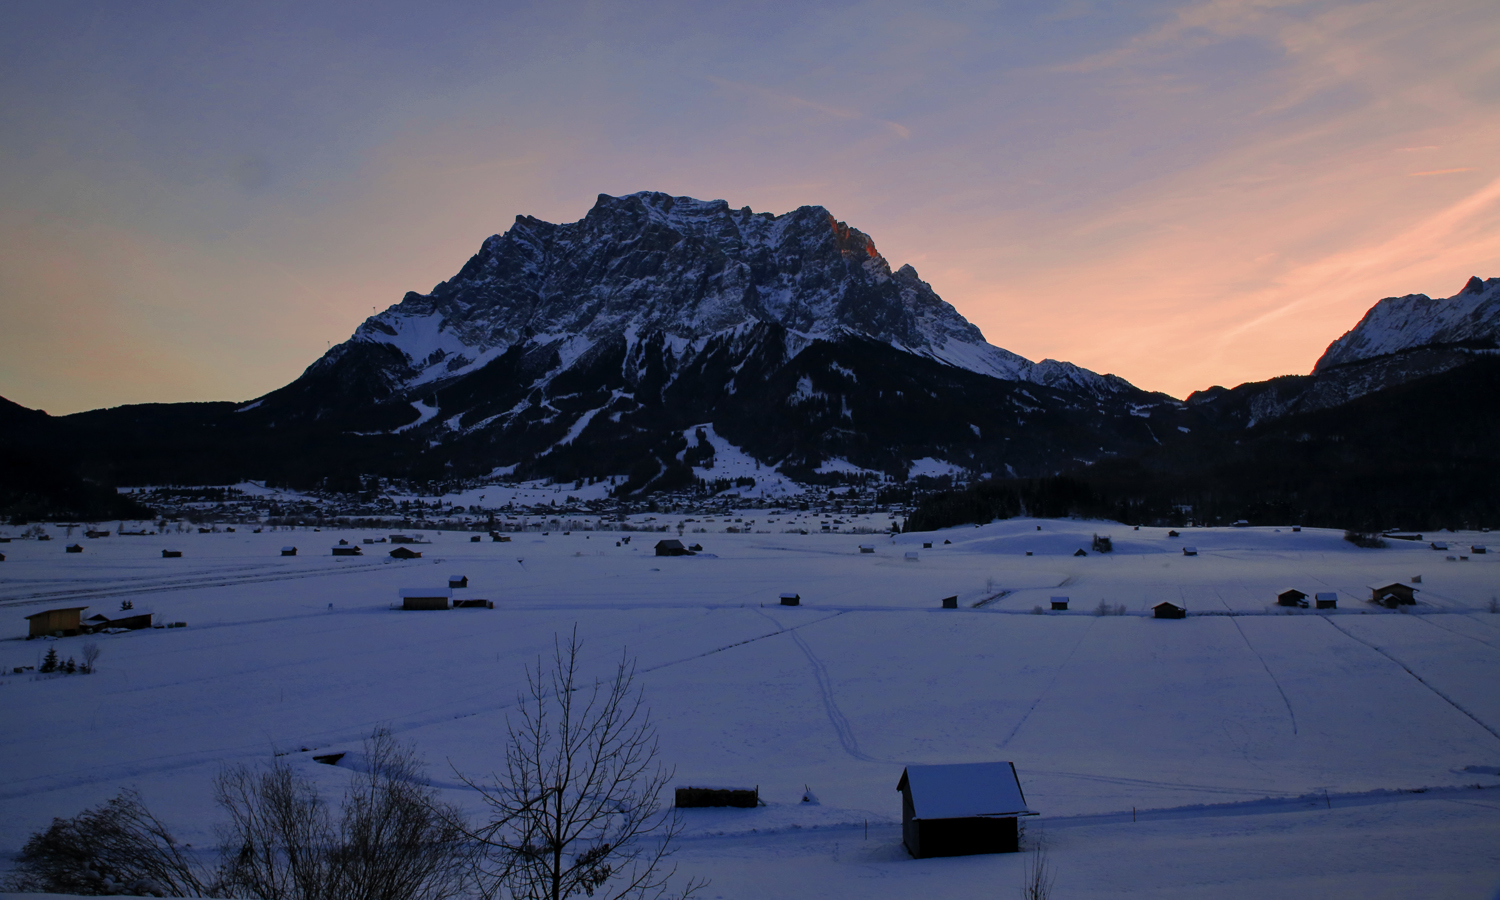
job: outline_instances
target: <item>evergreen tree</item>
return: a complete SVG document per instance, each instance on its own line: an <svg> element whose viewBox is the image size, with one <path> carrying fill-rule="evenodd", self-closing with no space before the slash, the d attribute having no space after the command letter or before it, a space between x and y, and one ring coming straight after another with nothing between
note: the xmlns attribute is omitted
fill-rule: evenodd
<svg viewBox="0 0 1500 900"><path fill-rule="evenodd" d="M40 670L43 673L48 673L56 671L58 667L58 659L55 647L50 647L43 661Z"/></svg>
<svg viewBox="0 0 1500 900"><path fill-rule="evenodd" d="M61 669L68 674L73 674L77 672L77 665L74 659L70 657Z"/></svg>

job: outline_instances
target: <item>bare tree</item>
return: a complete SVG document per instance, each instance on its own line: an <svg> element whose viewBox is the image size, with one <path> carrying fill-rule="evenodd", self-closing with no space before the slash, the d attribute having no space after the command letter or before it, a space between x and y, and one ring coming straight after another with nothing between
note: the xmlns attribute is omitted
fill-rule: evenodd
<svg viewBox="0 0 1500 900"><path fill-rule="evenodd" d="M82 645L82 654L84 660L82 670L86 673L90 673L94 672L96 662L101 654L101 650L96 642L87 642Z"/></svg>
<svg viewBox="0 0 1500 900"><path fill-rule="evenodd" d="M218 803L230 814L230 824L223 829L218 889L231 895L269 900L446 900L464 892L469 871L468 844L460 816L455 807L440 803L422 776L420 763L410 748L398 743L388 729L377 729L365 743L359 774L343 800L337 821L311 782L280 759L260 774L242 766L226 769L216 781Z"/></svg>
<svg viewBox="0 0 1500 900"><path fill-rule="evenodd" d="M104 805L68 819L54 819L49 828L28 838L7 886L13 891L104 895L128 893L140 896L201 896L208 893L208 879L192 857L190 850L176 841L164 824L148 811L135 791L125 790Z"/></svg>
<svg viewBox="0 0 1500 900"><path fill-rule="evenodd" d="M527 673L527 689L518 698L518 712L509 719L504 771L495 784L482 784L461 775L489 807L491 819L471 834L482 850L476 864L482 896L558 900L580 893L609 900L663 897L676 870L666 862L681 824L674 810L663 810L660 796L673 775L659 764L656 732L640 692L633 687L634 662L623 656L609 682L579 675L580 643L576 626L566 644L556 637L550 672L540 659ZM689 880L681 896L688 897L704 884Z"/></svg>

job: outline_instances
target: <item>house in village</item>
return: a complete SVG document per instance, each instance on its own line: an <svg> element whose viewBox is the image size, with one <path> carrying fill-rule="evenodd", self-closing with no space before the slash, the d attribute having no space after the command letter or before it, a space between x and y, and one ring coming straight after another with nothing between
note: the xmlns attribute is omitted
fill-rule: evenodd
<svg viewBox="0 0 1500 900"><path fill-rule="evenodd" d="M925 858L1019 851L1019 817L1038 815L1028 808L1013 764L1005 762L940 765L915 765L904 768L896 789L903 795L902 840L912 857Z"/></svg>
<svg viewBox="0 0 1500 900"><path fill-rule="evenodd" d="M403 610L449 610L452 596L452 590L445 588L406 588L399 591Z"/></svg>
<svg viewBox="0 0 1500 900"><path fill-rule="evenodd" d="M48 610L25 616L29 624L29 638L41 637L49 635L69 636L78 634L83 630L81 622L81 612L87 606L80 606Z"/></svg>

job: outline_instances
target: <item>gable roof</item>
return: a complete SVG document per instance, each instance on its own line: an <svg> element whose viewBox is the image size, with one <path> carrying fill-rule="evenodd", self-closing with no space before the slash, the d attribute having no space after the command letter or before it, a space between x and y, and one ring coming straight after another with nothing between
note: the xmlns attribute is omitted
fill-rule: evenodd
<svg viewBox="0 0 1500 900"><path fill-rule="evenodd" d="M937 765L915 765L905 767L896 790L910 789L915 819L935 819L992 816L1037 815L1028 809L1012 762L997 762Z"/></svg>
<svg viewBox="0 0 1500 900"><path fill-rule="evenodd" d="M83 610L89 607L85 606L79 606L77 607L71 607L51 609L25 616L24 618L29 620L35 618L51 615L57 613L64 613Z"/></svg>

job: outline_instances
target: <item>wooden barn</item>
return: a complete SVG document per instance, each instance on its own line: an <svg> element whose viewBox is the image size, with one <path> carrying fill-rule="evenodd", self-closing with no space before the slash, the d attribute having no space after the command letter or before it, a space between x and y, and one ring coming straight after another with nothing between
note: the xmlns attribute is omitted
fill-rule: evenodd
<svg viewBox="0 0 1500 900"><path fill-rule="evenodd" d="M958 597L955 595L941 599L941 608L946 609L958 609Z"/></svg>
<svg viewBox="0 0 1500 900"><path fill-rule="evenodd" d="M1400 605L1414 605L1416 602L1414 594L1418 589L1399 582L1381 584L1374 584L1369 586L1371 591L1371 601L1389 608L1394 608Z"/></svg>
<svg viewBox="0 0 1500 900"><path fill-rule="evenodd" d="M422 555L420 551L414 551L404 546L398 546L389 553L390 558L403 559L414 559L421 558Z"/></svg>
<svg viewBox="0 0 1500 900"><path fill-rule="evenodd" d="M450 575L447 586L451 589L467 588L469 584L468 576L454 575Z"/></svg>
<svg viewBox="0 0 1500 900"><path fill-rule="evenodd" d="M83 549L82 545L75 543L69 545L65 548L65 552L70 553L82 553Z"/></svg>
<svg viewBox="0 0 1500 900"><path fill-rule="evenodd" d="M162 553L162 558L180 558L183 556L183 552L179 550L164 549L160 552Z"/></svg>
<svg viewBox="0 0 1500 900"><path fill-rule="evenodd" d="M29 637L39 637L55 634L69 636L77 634L82 630L81 619L81 612L87 606L81 606L49 610L25 616L29 623Z"/></svg>
<svg viewBox="0 0 1500 900"><path fill-rule="evenodd" d="M1198 551L1196 547L1185 546L1183 549L1183 555L1189 557L1195 557L1198 555Z"/></svg>
<svg viewBox="0 0 1500 900"><path fill-rule="evenodd" d="M1483 555L1487 554L1487 549L1486 545L1480 544L1471 545L1471 553L1478 555Z"/></svg>
<svg viewBox="0 0 1500 900"><path fill-rule="evenodd" d="M1186 616L1186 609L1166 601L1158 604L1153 607L1153 617L1161 619L1184 619Z"/></svg>
<svg viewBox="0 0 1500 900"><path fill-rule="evenodd" d="M1308 595L1304 592L1293 588L1287 588L1277 593L1277 605L1284 607L1306 607Z"/></svg>
<svg viewBox="0 0 1500 900"><path fill-rule="evenodd" d="M362 549L356 545L354 546L336 546L332 548L332 556L362 556Z"/></svg>
<svg viewBox="0 0 1500 900"><path fill-rule="evenodd" d="M1336 592L1318 592L1314 594L1315 606L1316 609L1333 609L1337 608L1337 596Z"/></svg>
<svg viewBox="0 0 1500 900"><path fill-rule="evenodd" d="M284 557L295 557L298 553L296 546L286 546L281 548L280 555Z"/></svg>
<svg viewBox="0 0 1500 900"><path fill-rule="evenodd" d="M1069 607L1070 598L1066 596L1052 596L1050 599L1051 609L1055 611L1066 611Z"/></svg>
<svg viewBox="0 0 1500 900"><path fill-rule="evenodd" d="M780 604L783 606L800 606L800 595L794 592L785 592L780 595Z"/></svg>
<svg viewBox="0 0 1500 900"><path fill-rule="evenodd" d="M403 610L449 610L452 593L450 589L424 588L407 588L399 590Z"/></svg>
<svg viewBox="0 0 1500 900"><path fill-rule="evenodd" d="M152 627L152 613L145 613L126 615L112 618L102 613L96 613L83 621L83 630L92 632L108 629L120 629L137 630L148 629Z"/></svg>
<svg viewBox="0 0 1500 900"><path fill-rule="evenodd" d="M677 556L692 555L693 551L689 550L680 540L674 539L665 539L658 542L655 546L655 556Z"/></svg>
<svg viewBox="0 0 1500 900"><path fill-rule="evenodd" d="M925 858L1019 851L1018 818L1038 814L1028 809L1013 763L1006 762L939 765L915 765L904 768L896 789L903 794L903 842L913 858Z"/></svg>
<svg viewBox="0 0 1500 900"><path fill-rule="evenodd" d="M874 545L862 544L859 547L859 552L863 554L872 554L876 551Z"/></svg>

